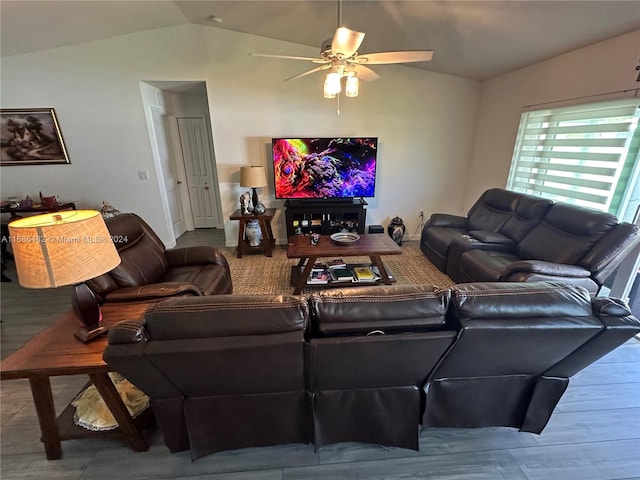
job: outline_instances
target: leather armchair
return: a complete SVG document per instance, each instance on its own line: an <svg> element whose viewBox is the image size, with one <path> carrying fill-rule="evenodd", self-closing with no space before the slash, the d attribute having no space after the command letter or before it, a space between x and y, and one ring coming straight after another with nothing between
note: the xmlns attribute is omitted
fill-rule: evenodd
<svg viewBox="0 0 640 480"><path fill-rule="evenodd" d="M221 252L213 246L196 246L167 250L160 239L144 220L132 213L127 213L108 218L105 222L121 259L121 264L111 271L85 282L96 296L99 302L146 301L176 296L197 296L232 293L233 287L228 262Z"/></svg>

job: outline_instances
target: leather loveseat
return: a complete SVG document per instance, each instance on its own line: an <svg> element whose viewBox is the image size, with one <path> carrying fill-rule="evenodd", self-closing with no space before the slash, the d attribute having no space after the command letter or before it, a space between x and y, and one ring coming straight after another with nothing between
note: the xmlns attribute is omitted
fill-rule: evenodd
<svg viewBox="0 0 640 480"><path fill-rule="evenodd" d="M537 433L542 431L567 386L571 376L640 332L640 323L622 302L607 298L591 298L585 288L553 282L460 284L449 290L427 286L367 286L328 290L305 297L284 295L221 295L210 297L170 299L153 305L140 320L123 322L111 328L104 361L148 394L170 452L191 449L193 459L216 451L282 443L312 443L318 448L336 442L359 441L418 450L419 428L504 426Z"/></svg>
<svg viewBox="0 0 640 480"><path fill-rule="evenodd" d="M613 215L563 203L557 203L538 197L494 188L485 191L471 208L466 217L439 213L431 215L421 234L420 248L432 263L456 282L535 281L556 280L585 287L592 295L597 293L607 278L613 273L625 256L640 240L637 226L627 223L620 223Z"/></svg>
<svg viewBox="0 0 640 480"><path fill-rule="evenodd" d="M146 301L161 299L174 296L199 296L232 293L233 287L228 262L222 253L214 246L197 246L178 248L167 250L158 236L142 218L132 213L125 213L106 219L105 222L122 262L111 271L85 282L100 302Z"/></svg>

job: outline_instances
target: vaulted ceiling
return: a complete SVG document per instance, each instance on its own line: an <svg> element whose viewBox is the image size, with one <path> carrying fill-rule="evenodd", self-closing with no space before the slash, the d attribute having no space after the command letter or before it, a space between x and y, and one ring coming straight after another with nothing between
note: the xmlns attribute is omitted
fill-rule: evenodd
<svg viewBox="0 0 640 480"><path fill-rule="evenodd" d="M432 62L411 64L418 68L480 80L489 78L640 28L640 1L591 0L551 1L444 0L376 1L344 0L342 8L342 25L367 33L359 53L429 49L435 52ZM0 4L0 50L3 57L174 25L193 23L258 35L319 48L322 41L332 36L338 23L338 1L286 1L126 0L48 0L44 1L2 0ZM260 53L292 54L286 51L264 51ZM309 66L301 61L301 72Z"/></svg>

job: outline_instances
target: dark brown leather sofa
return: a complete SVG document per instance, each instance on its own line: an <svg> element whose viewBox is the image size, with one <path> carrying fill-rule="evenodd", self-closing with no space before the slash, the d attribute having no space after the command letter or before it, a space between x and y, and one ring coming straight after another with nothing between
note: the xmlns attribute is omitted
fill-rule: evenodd
<svg viewBox="0 0 640 480"><path fill-rule="evenodd" d="M142 218L132 213L125 213L106 219L105 222L121 259L121 263L113 270L100 276L85 282L100 302L144 301L161 299L174 296L196 296L232 293L233 287L228 262L222 253L214 246L195 246L166 250L162 241Z"/></svg>
<svg viewBox="0 0 640 480"><path fill-rule="evenodd" d="M556 280L585 287L591 294L596 294L609 276L613 273L625 256L640 240L638 226L619 222L613 215L497 188L486 190L471 208L466 217L446 214L433 214L427 222L421 234L420 248L434 265L457 282L534 281Z"/></svg>
<svg viewBox="0 0 640 480"><path fill-rule="evenodd" d="M318 448L335 442L356 441L417 449L419 428L505 426L536 433L541 432L573 375L640 332L640 323L620 300L591 297L584 288L555 282L461 284L443 291L430 286L368 286L329 290L309 296L219 296L165 300L153 306L140 321L122 322L111 329L104 360L148 394L170 451L191 449L193 458L221 450L282 443L313 443Z"/></svg>

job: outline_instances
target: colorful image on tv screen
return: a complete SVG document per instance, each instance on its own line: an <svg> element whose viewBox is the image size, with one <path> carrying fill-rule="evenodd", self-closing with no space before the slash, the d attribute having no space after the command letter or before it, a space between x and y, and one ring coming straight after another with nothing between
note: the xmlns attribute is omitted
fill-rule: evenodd
<svg viewBox="0 0 640 480"><path fill-rule="evenodd" d="M336 198L373 197L375 192L376 163L377 155L377 138L301 138L297 139L273 139L272 144L273 153L275 193L276 198Z"/></svg>

